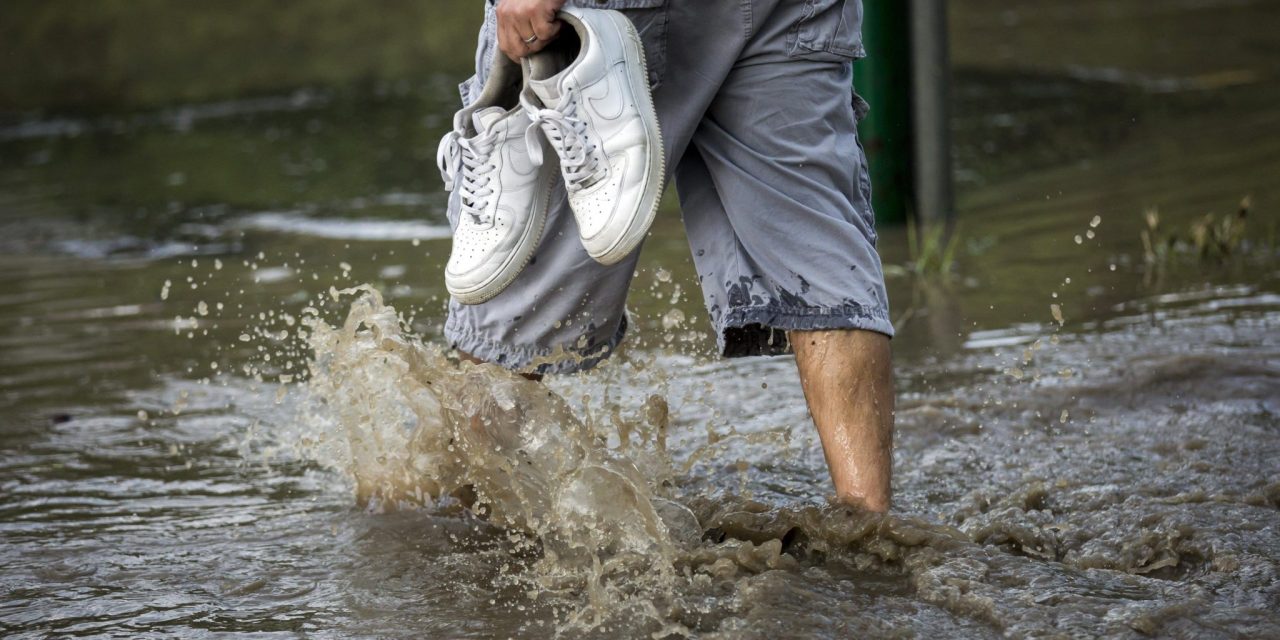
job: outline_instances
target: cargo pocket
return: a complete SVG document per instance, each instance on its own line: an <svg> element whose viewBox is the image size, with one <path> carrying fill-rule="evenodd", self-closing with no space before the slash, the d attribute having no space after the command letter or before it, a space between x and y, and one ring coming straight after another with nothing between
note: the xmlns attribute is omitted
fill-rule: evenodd
<svg viewBox="0 0 1280 640"><path fill-rule="evenodd" d="M870 105L855 91L852 92L852 104L854 111L856 121L860 122L865 119L871 109Z"/></svg>
<svg viewBox="0 0 1280 640"><path fill-rule="evenodd" d="M793 57L828 60L861 58L865 55L861 35L861 3L856 0L806 0L802 16L788 34L788 53Z"/></svg>
<svg viewBox="0 0 1280 640"><path fill-rule="evenodd" d="M660 86L665 75L667 54L667 29L669 15L665 0L646 0L645 5L633 4L636 8L621 10L634 24L640 37L644 49L646 65L651 89L655 89Z"/></svg>
<svg viewBox="0 0 1280 640"><path fill-rule="evenodd" d="M872 182L867 155L860 136L855 129L855 138L857 145L858 158L857 167L858 174L857 179L858 192L856 196L859 200L853 203L855 211L861 218L872 246L876 245L878 241L873 203ZM854 93L855 107L855 115L860 121L866 112L864 108L859 115L857 103L861 103L865 108L869 109L861 97Z"/></svg>
<svg viewBox="0 0 1280 640"><path fill-rule="evenodd" d="M871 244L875 246L878 241L872 195L872 185L869 167L865 151L859 140L859 173L858 180L859 194L861 198L858 208L858 212L863 218Z"/></svg>

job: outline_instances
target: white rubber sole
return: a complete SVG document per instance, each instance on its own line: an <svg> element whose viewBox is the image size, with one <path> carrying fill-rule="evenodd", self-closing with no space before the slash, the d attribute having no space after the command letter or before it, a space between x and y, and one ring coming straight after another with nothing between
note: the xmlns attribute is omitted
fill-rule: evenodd
<svg viewBox="0 0 1280 640"><path fill-rule="evenodd" d="M539 205L540 209L534 212L534 220L526 229L516 247L496 272L480 284L464 289L456 289L449 284L446 276L446 287L453 298L462 304L472 305L482 303L496 296L509 286L528 264L539 245L545 228L554 181L548 179L545 195Z"/></svg>
<svg viewBox="0 0 1280 640"><path fill-rule="evenodd" d="M642 194L636 212L627 228L607 250L598 255L589 253L594 260L605 265L617 264L631 254L643 241L655 218L664 186L665 166L665 155L660 128L649 85L647 63L642 43L634 24L621 13L610 11L610 19L627 35L623 39L629 61L635 60L639 64L627 64L628 79L632 93L639 98L642 122L645 128L650 151L643 184Z"/></svg>

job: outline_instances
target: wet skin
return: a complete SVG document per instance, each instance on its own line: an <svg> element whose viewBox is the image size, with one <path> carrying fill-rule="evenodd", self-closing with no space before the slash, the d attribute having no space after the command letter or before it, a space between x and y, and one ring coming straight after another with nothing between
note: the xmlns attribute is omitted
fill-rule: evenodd
<svg viewBox="0 0 1280 640"><path fill-rule="evenodd" d="M894 424L894 392L889 338L880 333L858 330L830 330L826 331L792 331L787 333L794 350L801 383L811 416L819 433L838 502L877 512L887 512L891 496L892 446Z"/></svg>

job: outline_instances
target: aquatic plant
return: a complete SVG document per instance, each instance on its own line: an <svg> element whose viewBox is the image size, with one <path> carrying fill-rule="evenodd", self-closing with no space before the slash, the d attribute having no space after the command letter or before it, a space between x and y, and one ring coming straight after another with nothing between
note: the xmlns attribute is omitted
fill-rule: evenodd
<svg viewBox="0 0 1280 640"><path fill-rule="evenodd" d="M1247 216L1251 205L1251 199L1247 196L1241 200L1235 215L1225 215L1220 218L1211 213L1192 223L1190 227L1190 241L1200 259L1223 260L1238 252L1244 239Z"/></svg>
<svg viewBox="0 0 1280 640"><path fill-rule="evenodd" d="M1185 233L1161 230L1159 210L1153 206L1144 212L1144 227L1140 233L1143 249L1144 262L1151 268L1162 269L1172 256L1177 254L1194 256L1200 262L1222 263L1235 256L1248 252L1251 248L1246 235L1246 225L1252 205L1250 196L1245 196L1240 202L1234 213L1220 215L1210 212L1190 223Z"/></svg>
<svg viewBox="0 0 1280 640"><path fill-rule="evenodd" d="M1152 266L1163 264L1175 243L1174 235L1162 233L1160 228L1160 219L1158 207L1150 207L1144 213L1145 228L1140 233L1144 251L1144 261L1147 265Z"/></svg>
<svg viewBox="0 0 1280 640"><path fill-rule="evenodd" d="M918 227L914 221L908 221L908 247L909 261L906 266L906 271L920 278L948 281L954 274L956 249L959 245L960 234L958 228L948 224L926 223Z"/></svg>

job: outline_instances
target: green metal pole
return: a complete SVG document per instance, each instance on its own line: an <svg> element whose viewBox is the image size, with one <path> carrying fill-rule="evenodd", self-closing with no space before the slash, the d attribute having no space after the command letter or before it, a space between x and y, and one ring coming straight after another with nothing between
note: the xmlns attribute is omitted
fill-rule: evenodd
<svg viewBox="0 0 1280 640"><path fill-rule="evenodd" d="M911 134L912 126L910 37L909 2L902 0L863 0L863 40L869 56L854 64L855 89L871 106L871 110L859 125L859 135L867 155L872 183L873 203L878 223L902 223L907 220L913 191L911 164L913 145Z"/></svg>

